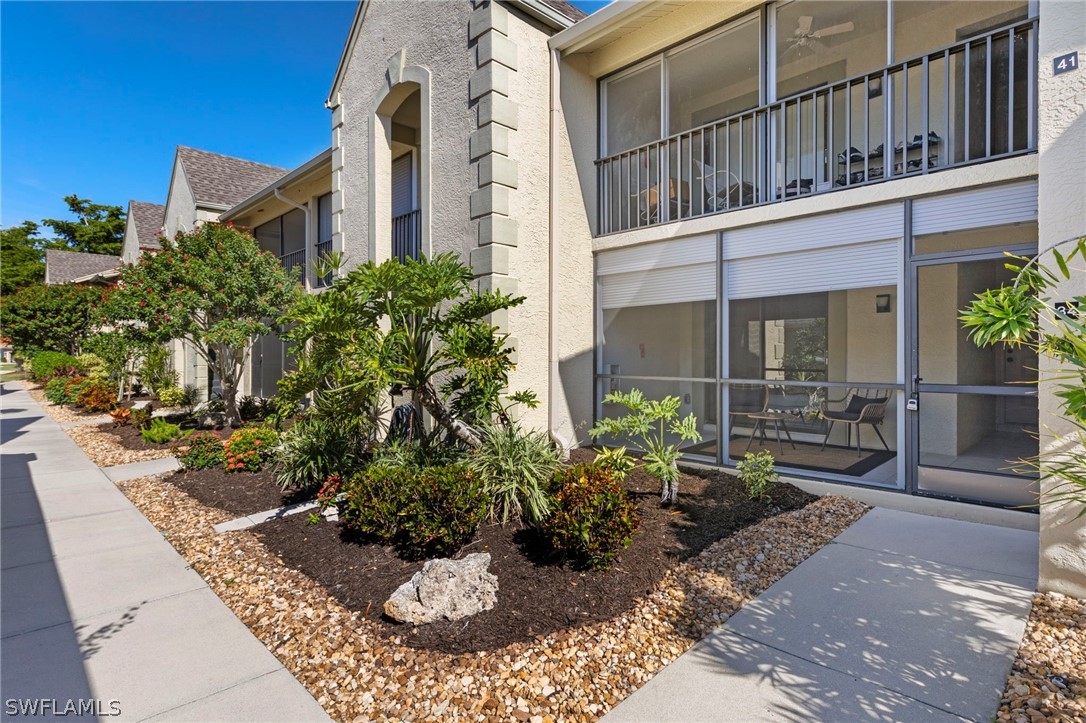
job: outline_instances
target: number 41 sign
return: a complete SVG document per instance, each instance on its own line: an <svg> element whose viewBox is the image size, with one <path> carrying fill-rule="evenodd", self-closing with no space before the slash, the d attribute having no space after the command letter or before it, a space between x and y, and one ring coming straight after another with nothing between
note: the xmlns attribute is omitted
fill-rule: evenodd
<svg viewBox="0 0 1086 723"><path fill-rule="evenodd" d="M1053 58L1053 75L1057 75L1079 69L1079 62L1078 51L1075 51Z"/></svg>

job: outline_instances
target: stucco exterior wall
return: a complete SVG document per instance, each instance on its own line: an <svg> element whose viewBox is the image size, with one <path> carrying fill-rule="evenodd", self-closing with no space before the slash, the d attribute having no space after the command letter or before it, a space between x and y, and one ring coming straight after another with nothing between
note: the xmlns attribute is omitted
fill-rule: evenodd
<svg viewBox="0 0 1086 723"><path fill-rule="evenodd" d="M1054 76L1052 60L1056 56L1078 49L1080 63L1086 59L1086 4L1078 0L1042 0L1040 7L1038 117L1040 163L1038 232L1040 249L1086 232L1086 71L1081 70ZM1042 506L1040 523L1041 545L1039 588L1045 591L1057 591L1086 598L1086 517L1076 519L1080 505ZM1073 425L1059 416L1059 399L1054 396L1056 383L1042 381L1039 398L1042 449L1057 447L1059 437L1072 433ZM1079 262L1073 279L1056 290L1052 298L1067 299L1086 293L1086 271ZM1053 370L1054 363L1043 359L1041 363L1041 379ZM1051 253L1043 257L1051 264Z"/></svg>
<svg viewBox="0 0 1086 723"><path fill-rule="evenodd" d="M595 219L595 168L593 162L596 156L596 81L588 72L583 58L562 59L559 69L559 111L554 116L557 138L555 149L557 170L553 209L557 280L556 356L558 365L552 424L553 432L567 443L589 443L588 430L594 418L595 284L592 229Z"/></svg>
<svg viewBox="0 0 1086 723"><path fill-rule="evenodd" d="M165 237L173 238L179 230L191 230L198 219L198 215L195 200L185 177L183 168L179 160L175 158L164 218Z"/></svg>
<svg viewBox="0 0 1086 723"><path fill-rule="evenodd" d="M427 3L423 11L417 4L386 0L371 0L338 94L341 107L334 112L333 124L343 121L332 143L342 166L333 187L339 192L333 208L338 211L340 240L351 267L371 260L370 192L382 194L387 204L388 190L370 185L383 179L371 179L370 162L376 109L390 89L387 70L390 59L402 50L405 65L425 68L429 76L433 124L429 131L431 192L423 187L420 201L433 236L429 254L450 251L466 256L474 244L468 206L469 195L474 186L473 169L468 160L468 138L475 125L475 110L467 100L468 81L475 69L474 55L468 45L467 26L472 7L468 2L445 0ZM386 237L377 239L377 258L388 258L392 242Z"/></svg>
<svg viewBox="0 0 1086 723"><path fill-rule="evenodd" d="M125 230L122 247L122 262L128 264L133 263L139 258L140 252L136 227L134 220L130 218L126 221Z"/></svg>

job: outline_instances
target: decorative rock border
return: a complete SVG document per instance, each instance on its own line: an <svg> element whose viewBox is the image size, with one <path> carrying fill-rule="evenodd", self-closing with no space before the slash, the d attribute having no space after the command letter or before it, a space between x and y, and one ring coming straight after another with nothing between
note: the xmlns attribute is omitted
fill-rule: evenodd
<svg viewBox="0 0 1086 723"><path fill-rule="evenodd" d="M594 719L602 715L745 604L867 512L864 505L841 497L824 497L801 509L759 523L719 542L667 574L655 591L626 613L608 621L569 629L497 650L453 656L408 648L367 620L347 610L310 578L284 565L249 530L217 535L213 526L230 518L226 513L202 506L163 479L146 478L118 484L121 489L189 562L233 611L309 690L330 715L339 720L390 718L432 720L456 717L474 720L523 720Z"/></svg>

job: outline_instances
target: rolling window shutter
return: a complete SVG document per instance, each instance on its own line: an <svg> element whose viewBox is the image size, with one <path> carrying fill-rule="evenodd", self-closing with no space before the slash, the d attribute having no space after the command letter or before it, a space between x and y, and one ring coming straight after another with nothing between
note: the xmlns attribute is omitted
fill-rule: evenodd
<svg viewBox="0 0 1086 723"><path fill-rule="evenodd" d="M913 206L913 235L917 236L932 233L962 230L1036 220L1038 213L1038 191L1036 181L973 190L917 200Z"/></svg>
<svg viewBox="0 0 1086 723"><path fill-rule="evenodd" d="M762 256L728 262L726 267L728 297L732 299L752 298L891 285L897 284L902 262L901 239L784 254Z"/></svg>
<svg viewBox="0 0 1086 723"><path fill-rule="evenodd" d="M413 210L413 157L411 153L407 153L392 161L391 168L391 186L392 192L391 205L393 217L400 216Z"/></svg>
<svg viewBox="0 0 1086 723"><path fill-rule="evenodd" d="M701 237L678 239L600 253L596 259L602 307L606 309L712 300L716 299L716 274L715 269L716 241L713 235Z"/></svg>

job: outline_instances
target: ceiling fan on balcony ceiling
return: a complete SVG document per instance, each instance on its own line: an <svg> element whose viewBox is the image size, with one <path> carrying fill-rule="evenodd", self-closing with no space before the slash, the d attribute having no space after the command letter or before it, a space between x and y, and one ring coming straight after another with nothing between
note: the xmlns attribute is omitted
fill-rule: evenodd
<svg viewBox="0 0 1086 723"><path fill-rule="evenodd" d="M798 20L798 24L790 39L790 44L786 52L794 51L799 52L805 49L816 50L823 48L822 39L850 32L855 29L854 23L850 21L818 29L812 30L814 20L813 16L800 16Z"/></svg>

